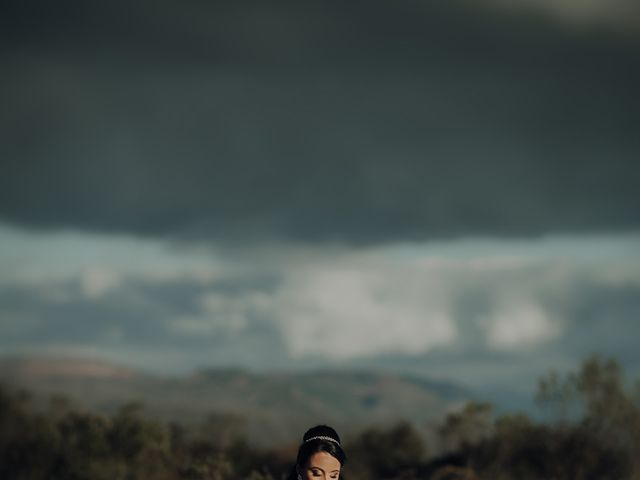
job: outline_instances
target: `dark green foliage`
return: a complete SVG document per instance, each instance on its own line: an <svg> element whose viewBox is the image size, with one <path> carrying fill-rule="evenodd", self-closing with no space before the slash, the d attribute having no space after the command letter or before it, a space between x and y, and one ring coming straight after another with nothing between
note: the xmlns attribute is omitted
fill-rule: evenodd
<svg viewBox="0 0 640 480"><path fill-rule="evenodd" d="M465 445L463 449L468 460L484 477L496 479L537 479L596 480L636 478L640 475L640 406L633 394L626 388L621 369L615 360L604 360L595 355L584 362L579 372L562 376L553 372L540 381L537 399L542 405L556 410L556 420L555 424L535 424L523 415L502 417L494 422L494 432L480 441Z"/></svg>
<svg viewBox="0 0 640 480"><path fill-rule="evenodd" d="M589 479L615 479L628 478L628 460L624 454L605 445L589 432L579 428L558 428L539 425L515 425L465 450L465 454L468 459L468 463L484 477L496 479L519 479L523 480L548 479L584 480Z"/></svg>
<svg viewBox="0 0 640 480"><path fill-rule="evenodd" d="M493 408L489 403L469 402L460 411L452 412L447 415L443 424L439 429L439 434L447 450L451 450L464 447L469 444L475 443L491 433L493 420L492 415Z"/></svg>
<svg viewBox="0 0 640 480"><path fill-rule="evenodd" d="M402 422L387 430L371 429L364 432L350 445L348 450L350 458L349 463L366 472L365 478L408 478L411 473L423 460L426 453L422 439L416 430L410 424Z"/></svg>
<svg viewBox="0 0 640 480"><path fill-rule="evenodd" d="M580 371L563 376L552 372L540 382L538 398L540 404L555 411L555 422L538 423L522 414L494 417L491 404L470 403L446 416L433 437L436 449L427 449L424 433L411 424L403 422L384 428L369 428L346 443L348 458L344 478L351 480L625 480L640 479L640 411L638 390L627 389L620 367L615 361L593 357L584 362ZM237 415L213 414L199 426L188 427L174 423L168 424L150 420L139 404L127 404L112 416L78 410L65 398L53 398L43 409L25 392L10 393L0 388L0 480L283 480L295 457L295 445L284 445L278 450L257 449L243 438L245 420Z"/></svg>

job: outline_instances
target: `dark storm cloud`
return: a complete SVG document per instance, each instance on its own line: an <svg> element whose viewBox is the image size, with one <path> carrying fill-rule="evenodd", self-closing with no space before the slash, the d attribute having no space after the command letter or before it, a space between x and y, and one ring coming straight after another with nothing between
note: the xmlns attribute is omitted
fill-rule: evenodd
<svg viewBox="0 0 640 480"><path fill-rule="evenodd" d="M0 177L0 218L35 227L71 226L102 231L129 231L141 234L180 234L222 239L284 237L302 240L340 239L361 242L463 235L512 235L638 228L640 197L636 192L640 174L636 159L640 153L639 37L605 32L571 31L527 17L483 14L427 2L368 2L359 6L342 2L173 2L62 2L8 2L3 16L0 133L3 173Z"/></svg>

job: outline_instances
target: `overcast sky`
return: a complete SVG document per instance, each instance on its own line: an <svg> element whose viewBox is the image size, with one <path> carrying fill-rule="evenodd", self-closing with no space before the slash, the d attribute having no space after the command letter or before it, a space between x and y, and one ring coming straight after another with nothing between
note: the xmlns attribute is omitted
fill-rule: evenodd
<svg viewBox="0 0 640 480"><path fill-rule="evenodd" d="M572 368L593 351L616 356L631 372L640 373L640 214L640 93L640 37L633 2L489 2L471 7L465 3L404 0L389 2L262 2L143 0L136 2L9 2L2 6L0 108L0 352L70 353L105 358L161 372L179 372L205 365L238 365L254 368L289 368L303 366L385 366L478 386L490 384L528 386L549 367Z"/></svg>

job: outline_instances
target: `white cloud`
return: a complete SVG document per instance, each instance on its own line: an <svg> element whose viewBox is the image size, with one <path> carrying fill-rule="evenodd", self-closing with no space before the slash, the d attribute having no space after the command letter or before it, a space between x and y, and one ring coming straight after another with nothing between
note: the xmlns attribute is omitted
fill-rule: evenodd
<svg viewBox="0 0 640 480"><path fill-rule="evenodd" d="M81 273L81 284L82 290L85 296L90 299L96 299L102 296L111 290L117 287L121 284L121 278L119 274L112 270L107 268L91 268Z"/></svg>
<svg viewBox="0 0 640 480"><path fill-rule="evenodd" d="M291 276L279 292L277 300L278 316L291 354L296 357L312 355L342 360L351 358L392 352L423 353L434 347L451 343L456 338L456 327L439 298L411 283L412 279L407 278L408 284L381 266L370 266L358 268L338 265L320 266L316 265L302 270Z"/></svg>
<svg viewBox="0 0 640 480"><path fill-rule="evenodd" d="M483 320L487 329L487 338L489 345L493 348L503 350L510 350L532 346L556 338L562 331L560 322L549 317L541 305L526 301L524 302L514 302L506 307L498 308L492 316Z"/></svg>
<svg viewBox="0 0 640 480"><path fill-rule="evenodd" d="M169 323L168 328L172 331L181 335L190 336L209 335L221 330L239 332L249 327L251 316L258 316L265 318L272 316L272 297L260 292L249 291L245 292L236 292L232 294L226 294L216 291L209 291L199 298L200 313L196 315L183 315L173 319Z"/></svg>
<svg viewBox="0 0 640 480"><path fill-rule="evenodd" d="M168 325L169 330L174 333L185 336L193 336L210 335L220 328L219 324L213 321L208 317L183 315L172 319Z"/></svg>

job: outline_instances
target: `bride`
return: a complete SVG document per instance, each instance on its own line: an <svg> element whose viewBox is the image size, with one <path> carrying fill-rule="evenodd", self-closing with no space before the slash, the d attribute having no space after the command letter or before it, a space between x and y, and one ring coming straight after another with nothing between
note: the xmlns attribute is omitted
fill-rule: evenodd
<svg viewBox="0 0 640 480"><path fill-rule="evenodd" d="M292 468L288 480L336 480L340 478L340 472L346 460L346 456L340 443L340 438L334 429L325 425L319 425L310 429L304 434L302 442L299 448L296 463Z"/></svg>

